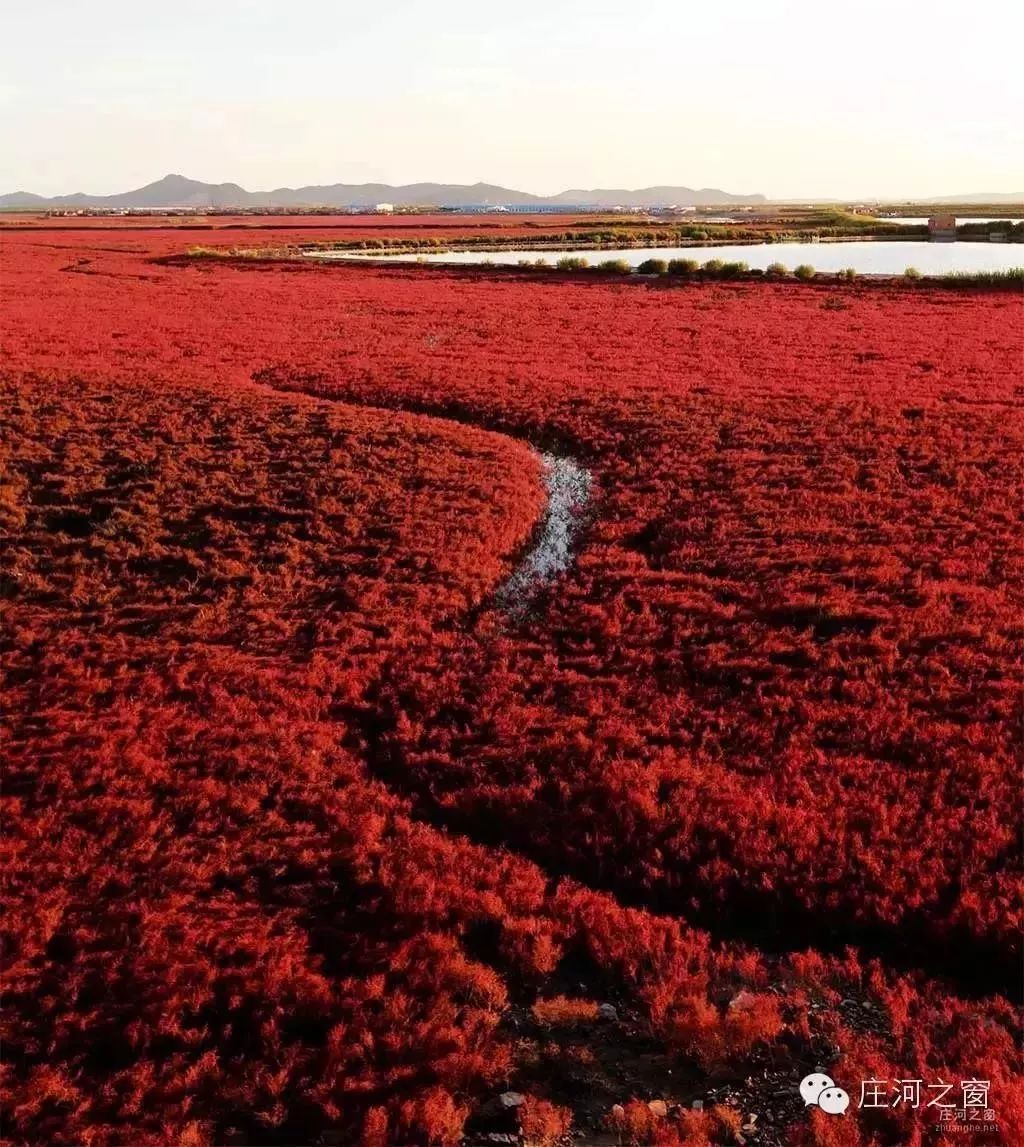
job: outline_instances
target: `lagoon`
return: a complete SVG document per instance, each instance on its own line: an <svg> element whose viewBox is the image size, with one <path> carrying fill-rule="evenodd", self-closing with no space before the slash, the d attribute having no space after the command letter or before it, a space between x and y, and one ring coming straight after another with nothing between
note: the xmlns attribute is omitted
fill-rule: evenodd
<svg viewBox="0 0 1024 1147"><path fill-rule="evenodd" d="M718 246L685 246L654 248L550 249L453 250L440 252L387 254L328 251L308 252L309 257L333 259L360 260L371 258L380 262L418 262L434 264L487 264L506 266L541 260L552 266L565 255L585 259L591 266L609 260L623 260L636 267L647 259L695 259L702 263L713 258L725 262L745 262L753 269L765 269L772 263L782 263L790 270L801 264L809 264L820 272L835 272L852 267L858 274L900 275L910 266L927 275L943 275L947 273L1001 271L1024 265L1024 244L980 242L872 241L799 242Z"/></svg>
<svg viewBox="0 0 1024 1147"><path fill-rule="evenodd" d="M1012 224L1022 222L1021 217L1010 217L1004 216L990 217L955 216L956 226L970 224L1005 223ZM924 225L928 223L929 216L884 216L877 218L879 222L887 224L916 225Z"/></svg>

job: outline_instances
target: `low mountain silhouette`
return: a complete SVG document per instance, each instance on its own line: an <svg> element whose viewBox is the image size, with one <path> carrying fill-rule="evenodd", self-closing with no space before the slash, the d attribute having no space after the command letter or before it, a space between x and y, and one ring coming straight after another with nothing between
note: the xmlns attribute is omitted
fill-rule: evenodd
<svg viewBox="0 0 1024 1147"><path fill-rule="evenodd" d="M948 195L925 200L915 201L936 204L971 205L1019 204L1024 203L1024 191L1015 193L968 193L960 195Z"/></svg>
<svg viewBox="0 0 1024 1147"><path fill-rule="evenodd" d="M47 198L28 192L17 192L0 196L0 208L136 208L147 209L180 208L343 207L366 206L384 202L403 207L419 206L460 207L483 205L500 206L639 206L756 204L766 202L764 195L735 195L719 190L668 186L629 190L570 190L548 198L481 182L470 185L425 183L397 186L380 183L318 185L251 193L235 183L209 184L176 174L170 174L139 189L102 197L81 193Z"/></svg>
<svg viewBox="0 0 1024 1147"><path fill-rule="evenodd" d="M642 189L574 189L563 192L553 197L550 202L611 207L622 205L652 207L674 205L682 206L697 205L745 204L758 204L767 202L766 196L758 194L748 195L733 194L711 188L693 189L675 186L656 186Z"/></svg>
<svg viewBox="0 0 1024 1147"><path fill-rule="evenodd" d="M0 207L104 207L115 208L128 207L151 208L174 207L228 207L249 205L250 194L237 184L229 183L215 185L192 180L180 175L170 174L160 180L135 190L114 195L98 196L79 193L48 198L25 192L18 192L0 197Z"/></svg>

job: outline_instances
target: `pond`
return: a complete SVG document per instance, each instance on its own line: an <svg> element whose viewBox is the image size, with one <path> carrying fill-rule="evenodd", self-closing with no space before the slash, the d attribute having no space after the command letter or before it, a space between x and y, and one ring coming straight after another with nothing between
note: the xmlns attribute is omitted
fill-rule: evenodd
<svg viewBox="0 0 1024 1147"><path fill-rule="evenodd" d="M715 246L685 246L661 248L546 250L535 249L471 250L388 255L345 252L312 252L311 257L355 260L372 258L385 262L416 262L450 264L489 264L505 266L541 260L552 266L563 256L584 258L592 265L609 260L624 260L635 267L647 259L695 259L702 263L713 258L728 262L742 261L754 269L764 269L774 262L782 263L790 270L801 264L811 264L817 271L836 272L850 267L862 274L898 275L911 266L928 276L959 272L980 272L1005 270L1024 265L1024 245L986 242L870 241L810 242Z"/></svg>
<svg viewBox="0 0 1024 1147"><path fill-rule="evenodd" d="M1004 216L992 217L956 216L955 221L958 226L966 224L1005 223L1017 223L1022 221L1022 217L1010 217ZM878 218L879 222L890 224L915 225L926 225L930 216L888 216Z"/></svg>

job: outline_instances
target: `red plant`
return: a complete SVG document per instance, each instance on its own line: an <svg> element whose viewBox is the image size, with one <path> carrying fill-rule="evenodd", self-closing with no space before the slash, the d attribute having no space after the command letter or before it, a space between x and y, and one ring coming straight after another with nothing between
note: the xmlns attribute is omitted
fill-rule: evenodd
<svg viewBox="0 0 1024 1147"><path fill-rule="evenodd" d="M518 1110L520 1131L528 1147L555 1147L569 1132L572 1122L571 1111L542 1099L526 1096Z"/></svg>
<svg viewBox="0 0 1024 1147"><path fill-rule="evenodd" d="M1016 1143L1024 1105L1014 1005L1021 948L1016 750L1020 597L1014 460L1024 445L1018 386L1020 300L1000 292L759 283L660 288L340 267L152 262L190 243L173 230L0 231L7 293L3 339L5 465L0 510L5 559L4 1100L11 1141L51 1143L457 1142L467 1121L510 1085L526 1092L541 1134L555 1134L568 1099L515 1022L561 998L628 1000L630 1020L595 1023L565 1056L591 1071L650 1040L689 1096L764 1078L764 1104L795 1088L808 1063L822 1063L849 1088L872 1075L991 1080L997 1138ZM577 455L593 473L594 495L575 565L518 619L494 610L494 594L530 539L543 504L541 465L529 443ZM844 1121L781 1106L786 1133L898 1142L934 1132L934 1110L851 1111ZM735 1123L704 1113L656 1118L644 1102L622 1134L728 1141ZM260 243L309 237L276 221Z"/></svg>

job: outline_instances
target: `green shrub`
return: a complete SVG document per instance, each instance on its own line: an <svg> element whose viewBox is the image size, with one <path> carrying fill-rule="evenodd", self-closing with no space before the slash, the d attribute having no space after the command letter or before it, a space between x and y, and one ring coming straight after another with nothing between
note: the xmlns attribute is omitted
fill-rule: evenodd
<svg viewBox="0 0 1024 1147"><path fill-rule="evenodd" d="M920 270L912 266L908 266L904 272L904 278L908 280L915 281L922 278L922 274Z"/></svg>
<svg viewBox="0 0 1024 1147"><path fill-rule="evenodd" d="M788 274L788 269L785 264L778 262L772 262L766 269L766 275L774 277L780 277Z"/></svg>
<svg viewBox="0 0 1024 1147"><path fill-rule="evenodd" d="M603 261L598 265L598 269L603 272L624 275L632 273L632 265L624 258Z"/></svg>
<svg viewBox="0 0 1024 1147"><path fill-rule="evenodd" d="M581 270L588 267L588 262L586 258L574 256L564 256L558 260L556 265L558 270L569 271Z"/></svg>
<svg viewBox="0 0 1024 1147"><path fill-rule="evenodd" d="M794 271L794 275L799 279L806 281L813 279L816 274L815 268L808 264L799 264Z"/></svg>
<svg viewBox="0 0 1024 1147"><path fill-rule="evenodd" d="M650 274L663 275L667 273L669 265L664 259L653 258L649 258L640 263L636 271L641 274Z"/></svg>
<svg viewBox="0 0 1024 1147"><path fill-rule="evenodd" d="M749 272L749 264L743 261L724 262L720 269L720 273L723 278L734 278Z"/></svg>
<svg viewBox="0 0 1024 1147"><path fill-rule="evenodd" d="M1024 267L1014 267L1009 269L986 272L951 272L942 277L943 282L955 286L1008 287L1016 289L1024 285Z"/></svg>
<svg viewBox="0 0 1024 1147"><path fill-rule="evenodd" d="M857 277L857 273L856 269L852 267L848 267L839 272L839 277L840 277L846 280L853 280Z"/></svg>
<svg viewBox="0 0 1024 1147"><path fill-rule="evenodd" d="M698 261L694 259L673 259L669 261L667 270L669 275L681 275L683 276L695 274L699 269L700 265Z"/></svg>
<svg viewBox="0 0 1024 1147"><path fill-rule="evenodd" d="M547 259L543 257L539 257L534 261L533 266L539 268L546 268L551 267Z"/></svg>
<svg viewBox="0 0 1024 1147"><path fill-rule="evenodd" d="M714 275L718 274L722 269L724 265L721 259L713 258L706 261L703 265L702 269L704 273Z"/></svg>

